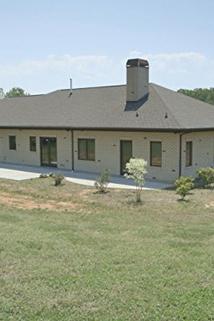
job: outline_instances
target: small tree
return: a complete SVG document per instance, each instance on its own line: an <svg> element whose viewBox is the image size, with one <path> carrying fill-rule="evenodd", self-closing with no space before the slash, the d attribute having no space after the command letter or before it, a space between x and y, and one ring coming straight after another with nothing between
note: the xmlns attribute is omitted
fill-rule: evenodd
<svg viewBox="0 0 214 321"><path fill-rule="evenodd" d="M131 158L129 162L126 165L126 171L125 176L126 178L130 178L134 180L136 185L136 202L141 202L141 193L144 183L144 177L147 172L146 167L147 166L147 162L143 159L137 159Z"/></svg>
<svg viewBox="0 0 214 321"><path fill-rule="evenodd" d="M193 180L194 179L190 177L186 177L182 176L183 177L178 178L175 183L176 189L176 193L181 196L181 200L184 200L187 194L194 188Z"/></svg>
<svg viewBox="0 0 214 321"><path fill-rule="evenodd" d="M97 179L94 184L96 188L99 193L105 193L107 192L107 188L110 180L110 173L108 169L104 169L106 170L102 171L100 175Z"/></svg>

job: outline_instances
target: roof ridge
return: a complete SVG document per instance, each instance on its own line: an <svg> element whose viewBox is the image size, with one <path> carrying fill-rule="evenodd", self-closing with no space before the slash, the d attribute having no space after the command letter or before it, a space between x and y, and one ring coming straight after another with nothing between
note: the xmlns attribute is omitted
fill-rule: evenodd
<svg viewBox="0 0 214 321"><path fill-rule="evenodd" d="M155 91L164 105L165 107L171 115L173 119L177 124L180 127L182 127L181 124L176 118L169 108L166 102L159 92L156 87L157 87L157 86L162 88L167 89L167 88L157 85L153 83L151 83L152 86ZM177 93L172 90L169 90L175 93Z"/></svg>
<svg viewBox="0 0 214 321"><path fill-rule="evenodd" d="M122 87L127 85L126 84L122 84L118 85L105 85L97 86L83 87L79 87L71 89L74 91L77 90L94 89L105 88ZM70 88L66 88L62 89L57 89L46 94L50 94L60 91L70 91Z"/></svg>

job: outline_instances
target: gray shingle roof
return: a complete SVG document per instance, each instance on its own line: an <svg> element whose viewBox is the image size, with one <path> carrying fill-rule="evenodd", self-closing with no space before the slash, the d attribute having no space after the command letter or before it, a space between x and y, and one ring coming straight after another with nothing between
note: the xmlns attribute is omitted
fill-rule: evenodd
<svg viewBox="0 0 214 321"><path fill-rule="evenodd" d="M6 98L0 101L0 128L62 128L109 129L158 130L200 130L214 129L214 106L205 103L157 85L155 84L149 84L149 97L137 103L126 104L126 85L75 89L73 90L73 94L69 97L69 90L58 90L49 94L12 98Z"/></svg>

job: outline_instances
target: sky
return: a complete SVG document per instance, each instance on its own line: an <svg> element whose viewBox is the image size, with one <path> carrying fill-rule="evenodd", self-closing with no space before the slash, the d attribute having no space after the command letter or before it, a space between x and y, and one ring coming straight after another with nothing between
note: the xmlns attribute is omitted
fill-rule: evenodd
<svg viewBox="0 0 214 321"><path fill-rule="evenodd" d="M126 82L126 69L125 64L127 59L139 57L148 59L150 64L150 81L172 89L187 88L214 87L214 0L199 1L195 0L155 0L151 1L137 0L130 1L122 0L95 1L71 0L38 0L34 1L18 0L9 1L0 0L0 28L1 32L0 61L0 86L6 91L13 87L21 87L31 94L48 92L58 89L69 87L69 78L73 78L73 88L119 84Z"/></svg>

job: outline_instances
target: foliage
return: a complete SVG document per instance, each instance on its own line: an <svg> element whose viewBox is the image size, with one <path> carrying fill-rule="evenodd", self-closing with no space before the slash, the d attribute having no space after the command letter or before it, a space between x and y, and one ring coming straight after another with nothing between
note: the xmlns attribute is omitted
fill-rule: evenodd
<svg viewBox="0 0 214 321"><path fill-rule="evenodd" d="M64 176L60 174L56 174L51 172L52 173L46 174L40 174L39 178L46 178L50 177L53 178L54 182L54 186L57 186L61 185L62 182L64 178Z"/></svg>
<svg viewBox="0 0 214 321"><path fill-rule="evenodd" d="M7 92L6 91L5 97L9 98L13 97L17 97L28 96L29 94L24 91L25 90L19 87L13 87L12 89Z"/></svg>
<svg viewBox="0 0 214 321"><path fill-rule="evenodd" d="M46 174L41 173L43 174L40 174L39 178L48 178L50 176Z"/></svg>
<svg viewBox="0 0 214 321"><path fill-rule="evenodd" d="M0 88L0 99L3 99L5 95L3 90L4 89Z"/></svg>
<svg viewBox="0 0 214 321"><path fill-rule="evenodd" d="M100 175L95 182L95 184L94 184L96 188L99 193L105 193L107 192L107 188L110 180L110 171L108 169L104 169L106 170L102 171Z"/></svg>
<svg viewBox="0 0 214 321"><path fill-rule="evenodd" d="M214 88L197 88L192 90L184 89L179 89L178 92L189 96L205 102L212 104L214 104Z"/></svg>
<svg viewBox="0 0 214 321"><path fill-rule="evenodd" d="M129 162L126 165L126 171L125 176L126 178L130 178L134 180L136 185L136 202L141 202L141 194L142 188L144 184L144 177L147 172L146 168L147 164L147 162L143 159L139 159L131 158Z"/></svg>
<svg viewBox="0 0 214 321"><path fill-rule="evenodd" d="M176 193L181 196L181 199L184 200L187 194L194 188L193 179L192 177L187 177L183 176L179 178L178 178L175 183L176 189Z"/></svg>
<svg viewBox="0 0 214 321"><path fill-rule="evenodd" d="M51 176L54 180L54 186L58 186L61 185L64 178L64 176L60 174L55 174Z"/></svg>
<svg viewBox="0 0 214 321"><path fill-rule="evenodd" d="M214 168L209 167L207 168L201 168L197 171L198 177L198 179L200 179L202 183L202 187L211 187L212 184L214 184Z"/></svg>

